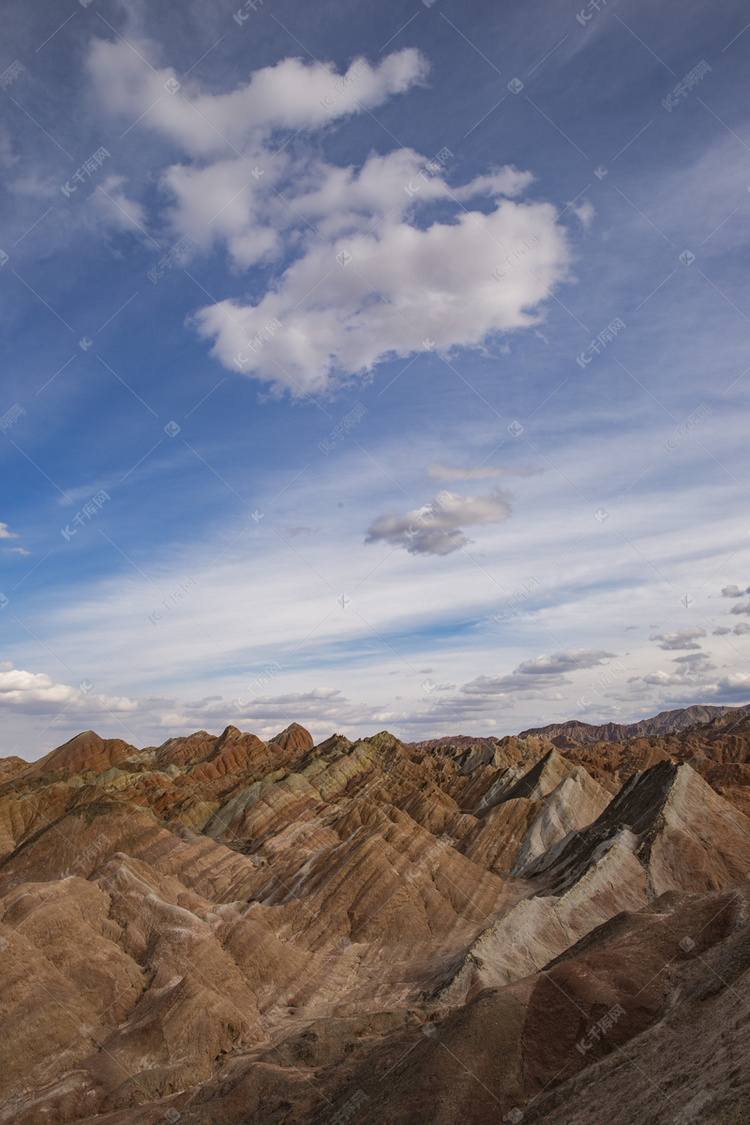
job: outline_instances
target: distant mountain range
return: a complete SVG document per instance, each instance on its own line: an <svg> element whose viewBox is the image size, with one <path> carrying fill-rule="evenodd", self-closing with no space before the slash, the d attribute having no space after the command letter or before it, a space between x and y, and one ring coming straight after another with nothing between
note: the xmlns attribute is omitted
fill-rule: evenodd
<svg viewBox="0 0 750 1125"><path fill-rule="evenodd" d="M559 748L569 745L580 745L599 742L618 742L637 737L651 737L679 732L693 726L707 723L718 717L750 710L750 704L739 708L716 706L693 705L686 708L661 712L653 717L629 724L609 722L601 725L592 725L576 720L569 720L562 723L527 729L521 732L518 737L540 736L548 738Z"/></svg>

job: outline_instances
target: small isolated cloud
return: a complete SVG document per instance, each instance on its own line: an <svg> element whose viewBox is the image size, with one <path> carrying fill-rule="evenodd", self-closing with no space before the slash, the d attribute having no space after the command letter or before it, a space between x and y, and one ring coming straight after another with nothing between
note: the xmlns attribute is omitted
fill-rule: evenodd
<svg viewBox="0 0 750 1125"><path fill-rule="evenodd" d="M707 635L703 628L695 626L665 634L654 634L649 637L649 641L658 642L660 648L666 651L683 650L698 650L701 646L695 641Z"/></svg>
<svg viewBox="0 0 750 1125"><path fill-rule="evenodd" d="M29 672L6 664L0 665L0 707L23 713L37 715L56 715L63 710L69 714L85 714L104 709L110 712L132 712L138 707L137 702L126 697L111 697L92 693L92 685L84 681L77 687L54 681L46 674Z"/></svg>
<svg viewBox="0 0 750 1125"><path fill-rule="evenodd" d="M745 591L741 590L733 583L722 588L721 593L721 597L732 598L737 598L742 596Z"/></svg>
<svg viewBox="0 0 750 1125"><path fill-rule="evenodd" d="M392 512L386 512L375 519L368 530L366 543L385 541L404 548L412 554L446 555L459 549L469 542L460 527L500 523L511 515L510 496L496 489L490 496L462 496L446 491L441 491L432 502L402 515Z"/></svg>
<svg viewBox="0 0 750 1125"><path fill-rule="evenodd" d="M466 684L461 689L463 694L491 698L502 698L510 693L518 691L547 691L567 683L566 674L597 666L612 658L614 654L602 650L572 649L565 652L541 656L519 664L509 675L498 677L480 676Z"/></svg>
<svg viewBox="0 0 750 1125"><path fill-rule="evenodd" d="M10 553L17 553L23 556L31 555L29 551L21 547L14 547L4 549Z"/></svg>
<svg viewBox="0 0 750 1125"><path fill-rule="evenodd" d="M673 663L691 673L696 673L711 670L715 668L715 666L708 655L702 652L696 652L673 659Z"/></svg>
<svg viewBox="0 0 750 1125"><path fill-rule="evenodd" d="M116 230L145 235L144 227L147 221L143 207L137 202L127 197L122 189L126 178L118 175L107 177L92 195L93 202L108 225Z"/></svg>
<svg viewBox="0 0 750 1125"><path fill-rule="evenodd" d="M8 539L17 538L17 535L9 530L8 525L5 523L0 522L0 539Z"/></svg>
<svg viewBox="0 0 750 1125"><path fill-rule="evenodd" d="M519 673L535 675L542 674L552 674L559 675L602 664L604 660L613 658L614 654L601 650L579 649L572 649L567 651L539 657L522 663L516 668Z"/></svg>
<svg viewBox="0 0 750 1125"><path fill-rule="evenodd" d="M648 674L643 677L643 683L659 687L678 686L684 686L688 681L688 677L684 674L661 671Z"/></svg>
<svg viewBox="0 0 750 1125"><path fill-rule="evenodd" d="M441 482L491 479L501 476L529 477L544 472L543 467L529 466L519 466L515 467L502 465L482 466L473 469L464 467L450 465L436 460L427 468L430 479Z"/></svg>
<svg viewBox="0 0 750 1125"><path fill-rule="evenodd" d="M724 636L731 634L736 635L744 635L750 632L750 626L746 623L740 623L732 628L725 626L719 626L713 631L713 635Z"/></svg>
<svg viewBox="0 0 750 1125"><path fill-rule="evenodd" d="M732 607L731 613L737 615L743 614L750 615L750 602L746 603L738 603Z"/></svg>
<svg viewBox="0 0 750 1125"><path fill-rule="evenodd" d="M589 228L595 214L595 209L593 204L589 201L585 201L578 206L572 206L572 212L580 221L585 230Z"/></svg>

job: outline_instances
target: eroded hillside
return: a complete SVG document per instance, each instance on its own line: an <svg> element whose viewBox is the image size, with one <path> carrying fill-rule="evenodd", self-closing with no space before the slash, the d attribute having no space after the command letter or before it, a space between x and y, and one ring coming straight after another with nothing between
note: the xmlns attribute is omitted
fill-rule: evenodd
<svg viewBox="0 0 750 1125"><path fill-rule="evenodd" d="M13 758L0 763L0 1037L0 1122L28 1125L85 1121L98 1125L316 1123L332 1121L470 1123L529 1120L554 1123L715 1120L744 1103L750 1042L750 928L747 921L750 851L750 717L737 711L676 733L558 747L541 732L516 738L439 740L410 747L386 732L354 742L336 735L319 745L296 723L267 743L229 726L218 738L203 731L144 750L87 731L32 766Z"/></svg>

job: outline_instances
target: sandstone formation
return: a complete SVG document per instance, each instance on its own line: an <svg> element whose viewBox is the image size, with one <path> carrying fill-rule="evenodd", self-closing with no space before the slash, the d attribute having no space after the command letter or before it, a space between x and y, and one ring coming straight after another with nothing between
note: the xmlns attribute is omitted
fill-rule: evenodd
<svg viewBox="0 0 750 1125"><path fill-rule="evenodd" d="M86 731L31 766L14 757L0 767L0 1124L223 1125L434 1122L443 1125L530 1121L551 1125L729 1119L746 1104L750 996L750 715L740 709L688 728L573 743L536 731L508 739L441 739L409 746L386 732L354 741L335 734L319 745L295 722L267 742L229 725L219 737L202 730L145 750Z"/></svg>

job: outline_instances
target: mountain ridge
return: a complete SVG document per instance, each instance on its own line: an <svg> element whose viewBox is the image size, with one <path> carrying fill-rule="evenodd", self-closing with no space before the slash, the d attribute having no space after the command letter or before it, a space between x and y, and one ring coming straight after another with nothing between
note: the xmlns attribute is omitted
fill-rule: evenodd
<svg viewBox="0 0 750 1125"><path fill-rule="evenodd" d="M218 736L201 730L143 749L85 731L33 764L0 765L0 1027L6 1066L0 1077L0 1124L89 1122L93 1125L266 1125L303 1125L339 1121L489 1125L500 1120L563 1123L566 1100L584 1122L602 1109L613 1125L630 1121L612 1061L641 1041L656 1060L660 1021L670 1013L695 1058L703 1026L705 1107L717 1121L744 1096L735 1079L747 1036L740 1001L750 1002L750 714L736 709L680 730L559 748L538 730L498 739L459 738L408 745L386 731L354 741L336 734L318 744L295 722L268 742L230 725ZM665 1125L696 1098L675 1057L662 1077L671 1092L651 1107L651 1120ZM710 1053L717 1016L690 1006L716 992L731 998L736 1042L719 1060ZM732 966L718 982L712 966Z"/></svg>

